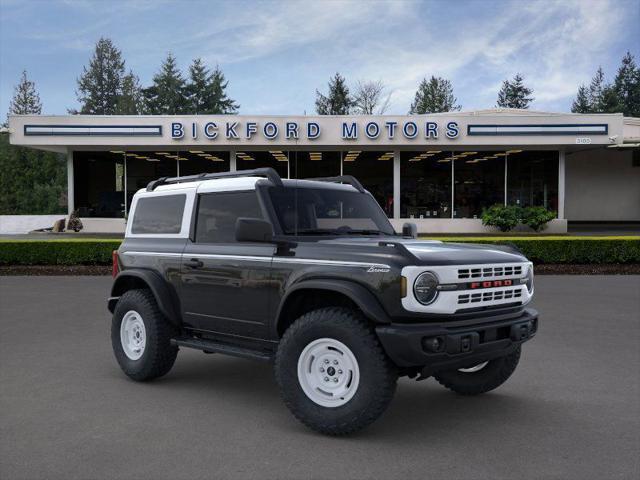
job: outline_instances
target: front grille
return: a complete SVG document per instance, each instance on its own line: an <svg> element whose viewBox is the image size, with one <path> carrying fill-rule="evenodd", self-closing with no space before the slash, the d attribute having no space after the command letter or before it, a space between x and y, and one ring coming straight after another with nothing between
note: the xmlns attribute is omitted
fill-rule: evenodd
<svg viewBox="0 0 640 480"><path fill-rule="evenodd" d="M477 303L481 304L485 302L500 301L505 301L519 299L522 297L522 291L521 287L516 289L488 291L482 291L458 295L458 304L472 304Z"/></svg>
<svg viewBox="0 0 640 480"><path fill-rule="evenodd" d="M458 269L458 278L461 279L488 278L492 278L508 276L518 276L522 274L522 266L516 265L518 266L507 266L485 267L472 268Z"/></svg>

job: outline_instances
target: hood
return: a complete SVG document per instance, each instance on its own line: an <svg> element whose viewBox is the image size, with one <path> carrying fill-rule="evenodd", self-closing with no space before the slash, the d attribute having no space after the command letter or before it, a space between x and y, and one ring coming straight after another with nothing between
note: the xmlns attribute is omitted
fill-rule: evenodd
<svg viewBox="0 0 640 480"><path fill-rule="evenodd" d="M434 240L420 240L397 237L341 237L319 241L322 243L349 246L372 247L380 248L380 242L391 242L403 245L421 264L430 265L445 265L456 264L460 265L494 263L513 263L522 262L527 260L517 248L507 245L495 245L464 243L451 243ZM367 248L363 248L362 254L366 250L371 251Z"/></svg>

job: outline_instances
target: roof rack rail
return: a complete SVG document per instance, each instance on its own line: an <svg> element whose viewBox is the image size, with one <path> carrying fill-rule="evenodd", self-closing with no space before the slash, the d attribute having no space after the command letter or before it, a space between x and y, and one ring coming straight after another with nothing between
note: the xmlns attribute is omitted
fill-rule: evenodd
<svg viewBox="0 0 640 480"><path fill-rule="evenodd" d="M350 175L343 175L339 176L330 177L310 178L306 180L319 181L338 183L347 183L351 185L355 188L361 193L363 193L366 191L360 182L354 177Z"/></svg>
<svg viewBox="0 0 640 480"><path fill-rule="evenodd" d="M158 186L170 184L183 183L222 178L234 178L256 176L263 176L267 178L277 186L283 186L282 180L278 173L270 167L247 170L230 172L210 173L205 173L194 175L179 177L162 177L156 180L151 181L147 186L146 191L154 191Z"/></svg>

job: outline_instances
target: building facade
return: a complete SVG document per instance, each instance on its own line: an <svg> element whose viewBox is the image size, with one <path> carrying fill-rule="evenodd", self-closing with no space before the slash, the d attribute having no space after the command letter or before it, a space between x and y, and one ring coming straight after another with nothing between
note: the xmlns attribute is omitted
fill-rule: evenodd
<svg viewBox="0 0 640 480"><path fill-rule="evenodd" d="M500 109L428 115L390 116L12 116L9 121L10 143L67 154L69 211L78 210L88 231L124 231L125 219L133 194L155 178L273 166L282 177L298 179L353 174L374 196L397 228L405 221L415 222L422 233L468 233L489 231L480 221L482 210L496 203L545 207L556 212L558 218L550 223L548 232L567 232L567 221L596 222L640 222L640 161L638 157L640 119L625 118L620 114L581 115Z"/></svg>

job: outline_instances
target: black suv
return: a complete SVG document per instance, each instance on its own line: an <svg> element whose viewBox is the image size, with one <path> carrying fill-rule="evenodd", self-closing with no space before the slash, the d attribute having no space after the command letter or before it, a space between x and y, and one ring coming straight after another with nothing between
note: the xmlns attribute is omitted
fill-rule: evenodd
<svg viewBox="0 0 640 480"><path fill-rule="evenodd" d="M399 236L375 200L356 179L347 176L307 180L282 180L272 168L247 171L158 179L135 194L123 244L114 254L114 282L107 307L113 314L111 337L116 360L127 375L140 382L163 376L172 368L180 347L190 348L272 362L284 402L297 418L311 428L326 434L346 434L362 428L380 416L393 397L398 376L424 379L432 376L447 388L466 396L492 391L508 379L518 364L522 344L537 332L537 312L526 307L533 295L533 267L523 255L512 248L415 240L415 226L407 223Z"/></svg>

